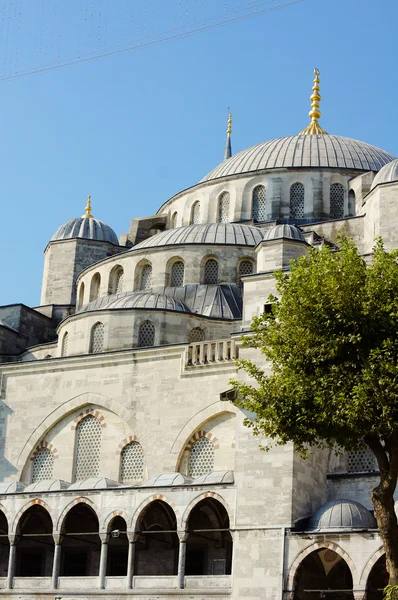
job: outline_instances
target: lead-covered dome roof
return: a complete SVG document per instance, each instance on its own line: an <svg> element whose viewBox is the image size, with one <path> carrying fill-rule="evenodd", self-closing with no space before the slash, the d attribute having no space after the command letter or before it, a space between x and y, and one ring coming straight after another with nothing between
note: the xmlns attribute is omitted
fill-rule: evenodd
<svg viewBox="0 0 398 600"><path fill-rule="evenodd" d="M173 245L204 244L250 246L255 247L262 239L262 234L258 228L248 225L232 223L215 223L211 224L196 224L172 229L161 232L145 240L134 246L133 250Z"/></svg>
<svg viewBox="0 0 398 600"><path fill-rule="evenodd" d="M379 171L383 166L392 161L395 157L381 149L364 142L340 136L325 134L299 135L280 138L261 143L240 152L226 160L210 172L201 182L205 182L227 176L279 168L335 168L348 170L369 171Z"/></svg>
<svg viewBox="0 0 398 600"><path fill-rule="evenodd" d="M119 245L118 237L111 227L105 223L93 217L82 217L72 219L60 226L49 241L55 241L76 238L82 238L91 240L108 242L114 245Z"/></svg>
<svg viewBox="0 0 398 600"><path fill-rule="evenodd" d="M171 296L161 293L153 293L149 291L147 292L122 292L118 294L103 296L83 306L78 312L89 312L99 310L125 309L170 310L180 312L190 312L189 308L181 301Z"/></svg>
<svg viewBox="0 0 398 600"><path fill-rule="evenodd" d="M394 159L389 163L383 166L383 167L378 173L374 179L372 184L371 189L374 189L377 185L385 183L390 183L398 180L398 159Z"/></svg>
<svg viewBox="0 0 398 600"><path fill-rule="evenodd" d="M290 240L305 242L305 239L303 234L296 226L288 224L279 224L266 231L264 235L264 240L268 241L273 240L284 238L285 239L292 239Z"/></svg>
<svg viewBox="0 0 398 600"><path fill-rule="evenodd" d="M308 530L343 529L361 529L376 528L377 526L375 519L371 513L361 504L352 500L337 499L328 502L321 506L313 515L310 520Z"/></svg>

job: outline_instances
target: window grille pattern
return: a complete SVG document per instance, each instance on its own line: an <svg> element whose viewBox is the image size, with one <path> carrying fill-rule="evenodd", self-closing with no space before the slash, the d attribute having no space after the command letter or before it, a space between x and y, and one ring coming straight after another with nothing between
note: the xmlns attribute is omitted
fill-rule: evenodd
<svg viewBox="0 0 398 600"><path fill-rule="evenodd" d="M75 465L74 480L78 481L93 477L97 477L99 473L101 438L101 423L93 416L89 415L80 421L77 427L76 434L76 444Z"/></svg>
<svg viewBox="0 0 398 600"><path fill-rule="evenodd" d="M248 275L253 273L253 262L249 260L244 260L239 263L239 278L243 276Z"/></svg>
<svg viewBox="0 0 398 600"><path fill-rule="evenodd" d="M120 293L123 291L123 287L124 271L121 267L115 274L114 285L114 293Z"/></svg>
<svg viewBox="0 0 398 600"><path fill-rule="evenodd" d="M79 289L79 295L78 308L79 310L82 306L84 301L84 293L85 289L84 282L82 282Z"/></svg>
<svg viewBox="0 0 398 600"><path fill-rule="evenodd" d="M140 444L136 442L132 442L123 448L121 455L120 482L125 484L142 481L144 477L144 457L142 448Z"/></svg>
<svg viewBox="0 0 398 600"><path fill-rule="evenodd" d="M176 228L177 226L177 212L174 212L172 216L171 223L172 228Z"/></svg>
<svg viewBox="0 0 398 600"><path fill-rule="evenodd" d="M100 295L101 279L99 273L96 273L93 277L91 283L90 297L90 301L96 300Z"/></svg>
<svg viewBox="0 0 398 600"><path fill-rule="evenodd" d="M227 192L223 192L225 193L222 193L219 199L219 209L218 222L223 223L228 223L229 221L229 214L230 198L230 194Z"/></svg>
<svg viewBox="0 0 398 600"><path fill-rule="evenodd" d="M330 190L330 218L338 219L344 217L344 189L342 185L337 183L331 185Z"/></svg>
<svg viewBox="0 0 398 600"><path fill-rule="evenodd" d="M34 458L32 472L32 483L53 478L53 469L54 457L51 451L47 448L41 448L36 454Z"/></svg>
<svg viewBox="0 0 398 600"><path fill-rule="evenodd" d="M67 356L68 354L68 344L69 336L68 332L66 332L63 337L62 343L61 354L63 356Z"/></svg>
<svg viewBox="0 0 398 600"><path fill-rule="evenodd" d="M304 218L304 185L300 183L296 183L291 186L290 191L290 218Z"/></svg>
<svg viewBox="0 0 398 600"><path fill-rule="evenodd" d="M148 264L142 268L141 277L141 283L140 288L141 290L145 290L151 288L152 276L152 266Z"/></svg>
<svg viewBox="0 0 398 600"><path fill-rule="evenodd" d="M266 208L266 189L261 185L256 187L253 191L253 205L252 214L253 218L257 221L265 221L268 217Z"/></svg>
<svg viewBox="0 0 398 600"><path fill-rule="evenodd" d="M357 451L348 451L348 466L347 468L348 472L362 472L377 471L378 469L376 459L372 451L368 448L364 448Z"/></svg>
<svg viewBox="0 0 398 600"><path fill-rule="evenodd" d="M170 285L173 287L178 287L183 286L184 278L184 263L181 261L177 261L172 265L171 274L171 280Z"/></svg>
<svg viewBox="0 0 398 600"><path fill-rule="evenodd" d="M91 336L90 353L98 353L103 351L104 339L104 324L100 323L96 323L92 329Z"/></svg>
<svg viewBox="0 0 398 600"><path fill-rule="evenodd" d="M214 470L214 447L212 442L207 437L203 437L194 444L190 453L189 470L189 475L194 478L210 473Z"/></svg>
<svg viewBox="0 0 398 600"><path fill-rule="evenodd" d="M205 337L204 331L199 327L196 327L191 330L188 337L188 342L190 343L194 343L203 341Z"/></svg>
<svg viewBox="0 0 398 600"><path fill-rule="evenodd" d="M218 282L218 264L217 260L213 259L209 259L205 264L204 275L204 283L207 284L217 284Z"/></svg>
<svg viewBox="0 0 398 600"><path fill-rule="evenodd" d="M138 346L141 347L154 346L155 336L155 329L154 324L150 321L145 321L139 326Z"/></svg>
<svg viewBox="0 0 398 600"><path fill-rule="evenodd" d="M191 224L198 224L200 221L200 205L199 201L197 201L193 204L191 212Z"/></svg>

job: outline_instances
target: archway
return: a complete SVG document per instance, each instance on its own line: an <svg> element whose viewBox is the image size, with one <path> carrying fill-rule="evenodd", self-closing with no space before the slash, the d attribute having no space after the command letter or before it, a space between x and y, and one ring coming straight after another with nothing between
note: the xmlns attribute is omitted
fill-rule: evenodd
<svg viewBox="0 0 398 600"><path fill-rule="evenodd" d="M137 521L136 532L138 539L136 548L135 567L134 571L136 575L177 575L178 563L179 541L176 531L177 527L176 517L171 507L166 503L160 500L155 500L144 509Z"/></svg>
<svg viewBox="0 0 398 600"><path fill-rule="evenodd" d="M107 569L106 574L109 576L123 576L127 575L128 548L129 544L127 536L127 525L125 519L120 516L116 516L110 523L108 528L109 536L108 548Z"/></svg>
<svg viewBox="0 0 398 600"><path fill-rule="evenodd" d="M223 505L213 498L206 498L194 506L189 516L187 526L188 532L185 575L222 575L231 573L232 555L232 538L229 529L229 516Z"/></svg>
<svg viewBox="0 0 398 600"><path fill-rule="evenodd" d="M65 518L62 529L63 538L62 542L61 563L60 574L64 576L97 576L99 573L99 567L101 547L101 542L98 534L99 530L99 526L98 519L91 507L84 503L79 503L71 508Z"/></svg>
<svg viewBox="0 0 398 600"><path fill-rule="evenodd" d="M51 577L54 552L54 542L52 534L53 526L51 518L46 509L39 505L35 504L25 511L21 516L18 523L17 528L18 543L16 549L16 564L15 575L21 577Z"/></svg>
<svg viewBox="0 0 398 600"><path fill-rule="evenodd" d="M8 536L8 524L7 519L4 513L0 510L0 577L6 577L8 572L9 548L10 548Z"/></svg>
<svg viewBox="0 0 398 600"><path fill-rule="evenodd" d="M296 581L294 593L294 600L317 600L323 598L330 600L354 600L352 575L347 563L341 556L332 550L327 548L323 548L315 551L305 557L298 567L295 579Z"/></svg>
<svg viewBox="0 0 398 600"><path fill-rule="evenodd" d="M366 596L367 600L382 600L383 596L383 591L384 587L388 584L388 574L386 568L386 561L385 554L377 560L377 561L373 566L370 572L367 583L367 594Z"/></svg>

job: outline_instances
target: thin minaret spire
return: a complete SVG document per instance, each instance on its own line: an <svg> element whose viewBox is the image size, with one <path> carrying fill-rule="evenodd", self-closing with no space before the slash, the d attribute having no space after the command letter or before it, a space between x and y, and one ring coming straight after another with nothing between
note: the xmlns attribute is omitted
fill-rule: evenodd
<svg viewBox="0 0 398 600"><path fill-rule="evenodd" d="M226 160L232 156L231 142L232 124L232 113L229 108L228 110L228 114L227 133L227 137L225 151L224 156L224 160Z"/></svg>

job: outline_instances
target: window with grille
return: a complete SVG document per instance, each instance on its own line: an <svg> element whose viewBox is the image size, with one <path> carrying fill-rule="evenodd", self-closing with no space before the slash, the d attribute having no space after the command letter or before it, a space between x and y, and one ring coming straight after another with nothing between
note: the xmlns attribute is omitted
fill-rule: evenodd
<svg viewBox="0 0 398 600"><path fill-rule="evenodd" d="M99 322L93 326L91 334L90 353L98 353L103 351L104 339L104 325Z"/></svg>
<svg viewBox="0 0 398 600"><path fill-rule="evenodd" d="M199 201L196 201L193 205L191 211L191 224L198 224L200 219L200 205Z"/></svg>
<svg viewBox="0 0 398 600"><path fill-rule="evenodd" d="M207 284L217 284L218 282L218 264L217 260L213 259L210 259L206 261L204 271L204 283Z"/></svg>
<svg viewBox="0 0 398 600"><path fill-rule="evenodd" d="M124 271L122 267L118 268L114 276L114 286L113 286L115 295L116 294L120 293L123 291L123 287Z"/></svg>
<svg viewBox="0 0 398 600"><path fill-rule="evenodd" d="M100 294L101 278L99 273L96 273L93 277L91 281L90 296L90 301L94 301L98 298Z"/></svg>
<svg viewBox="0 0 398 600"><path fill-rule="evenodd" d="M38 482L44 480L49 480L53 478L53 471L54 457L51 451L47 448L42 448L36 452L33 462L32 473L32 483Z"/></svg>
<svg viewBox="0 0 398 600"><path fill-rule="evenodd" d="M152 278L152 267L149 263L142 268L141 275L141 281L140 288L141 290L145 290L151 288Z"/></svg>
<svg viewBox="0 0 398 600"><path fill-rule="evenodd" d="M348 216L353 216L355 215L355 211L356 199L354 190L350 190L348 196Z"/></svg>
<svg viewBox="0 0 398 600"><path fill-rule="evenodd" d="M69 336L68 332L66 332L63 337L62 343L61 354L63 356L67 356L68 352L68 342Z"/></svg>
<svg viewBox="0 0 398 600"><path fill-rule="evenodd" d="M260 222L267 220L268 216L267 214L266 199L266 190L264 186L261 185L254 188L253 193L253 202L252 213L253 219Z"/></svg>
<svg viewBox="0 0 398 600"><path fill-rule="evenodd" d="M203 437L194 444L191 450L189 464L189 475L194 478L210 473L214 470L214 447L212 442L207 437Z"/></svg>
<svg viewBox="0 0 398 600"><path fill-rule="evenodd" d="M365 448L357 451L348 451L348 463L347 472L370 472L378 470L377 462L375 456L369 448Z"/></svg>
<svg viewBox="0 0 398 600"><path fill-rule="evenodd" d="M218 222L223 223L228 223L229 221L230 194L227 192L223 192L225 193L222 193L219 199L219 207Z"/></svg>
<svg viewBox="0 0 398 600"><path fill-rule="evenodd" d="M142 481L144 477L144 457L142 448L140 444L136 442L132 442L124 447L121 454L120 481L124 484Z"/></svg>
<svg viewBox="0 0 398 600"><path fill-rule="evenodd" d="M344 217L344 189L342 185L337 183L331 185L330 190L330 218L337 219Z"/></svg>
<svg viewBox="0 0 398 600"><path fill-rule="evenodd" d="M304 185L300 183L296 183L291 186L290 191L290 218L304 218Z"/></svg>
<svg viewBox="0 0 398 600"><path fill-rule="evenodd" d="M75 458L74 481L78 481L99 476L101 438L101 423L93 416L89 415L81 420L78 425L76 431L76 445Z"/></svg>
<svg viewBox="0 0 398 600"><path fill-rule="evenodd" d="M244 260L239 263L239 267L238 271L239 275L239 279L243 276L252 274L253 272L253 262L249 260Z"/></svg>
<svg viewBox="0 0 398 600"><path fill-rule="evenodd" d="M150 321L145 321L140 325L139 329L138 342L138 346L141 347L154 346L155 340L155 329L154 324Z"/></svg>
<svg viewBox="0 0 398 600"><path fill-rule="evenodd" d="M84 282L82 282L79 289L79 295L78 306L78 310L83 306L84 298Z"/></svg>
<svg viewBox="0 0 398 600"><path fill-rule="evenodd" d="M205 339L205 335L203 330L199 327L196 327L191 330L188 337L188 342L190 343L194 343L203 341Z"/></svg>
<svg viewBox="0 0 398 600"><path fill-rule="evenodd" d="M171 224L172 228L178 227L177 226L177 212L174 212L171 219Z"/></svg>
<svg viewBox="0 0 398 600"><path fill-rule="evenodd" d="M181 261L177 261L172 265L171 274L171 278L170 285L173 287L178 287L183 286L184 278L184 263Z"/></svg>

